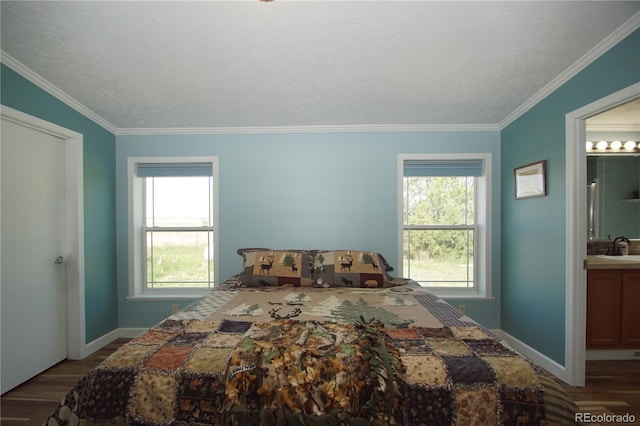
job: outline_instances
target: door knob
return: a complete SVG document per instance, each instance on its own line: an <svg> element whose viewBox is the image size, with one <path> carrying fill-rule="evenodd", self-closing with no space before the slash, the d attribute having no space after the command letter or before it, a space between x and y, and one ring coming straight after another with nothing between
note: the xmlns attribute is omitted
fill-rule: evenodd
<svg viewBox="0 0 640 426"><path fill-rule="evenodd" d="M64 261L64 257L62 256L58 256L54 261L54 263L58 264L62 264Z"/></svg>

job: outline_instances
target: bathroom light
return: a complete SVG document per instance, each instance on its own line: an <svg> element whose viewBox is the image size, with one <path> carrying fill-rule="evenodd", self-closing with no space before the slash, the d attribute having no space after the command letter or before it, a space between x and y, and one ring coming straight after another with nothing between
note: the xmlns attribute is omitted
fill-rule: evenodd
<svg viewBox="0 0 640 426"><path fill-rule="evenodd" d="M612 141L610 144L610 148L614 150L619 150L622 146L622 142L617 140L616 141Z"/></svg>
<svg viewBox="0 0 640 426"><path fill-rule="evenodd" d="M632 140L624 142L618 140L610 141L602 140L597 142L589 141L585 142L586 153L591 156L608 155L632 155L636 156L640 155L640 142L634 141Z"/></svg>
<svg viewBox="0 0 640 426"><path fill-rule="evenodd" d="M601 141L600 141L596 144L596 148L600 150L606 150L608 146L608 142L603 140Z"/></svg>

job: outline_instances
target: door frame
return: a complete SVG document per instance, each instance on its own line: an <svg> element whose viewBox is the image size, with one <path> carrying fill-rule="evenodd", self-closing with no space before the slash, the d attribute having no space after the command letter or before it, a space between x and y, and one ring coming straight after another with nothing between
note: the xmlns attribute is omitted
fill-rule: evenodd
<svg viewBox="0 0 640 426"><path fill-rule="evenodd" d="M566 297L565 320L565 374L564 381L573 386L585 386L586 331L586 270L584 266L587 253L587 224L586 219L587 199L585 188L586 178L586 150L585 146L586 136L586 119L592 116L640 96L640 81L571 112L565 115L566 137L566 248Z"/></svg>
<svg viewBox="0 0 640 426"><path fill-rule="evenodd" d="M86 336L85 317L84 240L83 177L83 135L76 132L3 105L0 110L2 119L51 135L64 140L65 170L65 241L66 305L67 318L66 322L67 330L67 359L81 359L85 356Z"/></svg>

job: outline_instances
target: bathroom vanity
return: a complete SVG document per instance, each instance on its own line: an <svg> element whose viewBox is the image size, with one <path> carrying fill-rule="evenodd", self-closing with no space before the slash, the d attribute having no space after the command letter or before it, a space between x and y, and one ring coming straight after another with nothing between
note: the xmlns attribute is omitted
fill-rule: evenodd
<svg viewBox="0 0 640 426"><path fill-rule="evenodd" d="M586 345L587 349L640 349L640 261L639 256L588 256L586 265L587 269L587 314Z"/></svg>

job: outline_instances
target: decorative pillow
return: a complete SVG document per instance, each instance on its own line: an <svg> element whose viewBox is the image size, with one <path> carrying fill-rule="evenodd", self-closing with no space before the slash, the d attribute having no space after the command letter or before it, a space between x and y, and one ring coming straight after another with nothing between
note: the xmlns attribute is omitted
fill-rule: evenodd
<svg viewBox="0 0 640 426"><path fill-rule="evenodd" d="M317 251L314 255L314 261L312 274L313 278L312 286L323 287L347 287L376 288L389 287L398 285L386 272L387 267L392 269L380 254L372 252L349 250L334 250L330 251Z"/></svg>
<svg viewBox="0 0 640 426"><path fill-rule="evenodd" d="M272 251L275 249L269 248L240 248L238 249L237 250L237 254L241 256L242 256L246 253L250 252L263 251ZM297 250L291 250L294 251L299 251Z"/></svg>
<svg viewBox="0 0 640 426"><path fill-rule="evenodd" d="M296 287L303 286L310 286L311 282L310 269L311 271L312 258L308 253L298 250L247 249L241 249L237 251L243 255L243 265L239 280L239 285L243 287L272 286L292 285Z"/></svg>
<svg viewBox="0 0 640 426"><path fill-rule="evenodd" d="M380 254L378 254L383 264L384 268L384 269L386 272L390 272L394 270L394 267L390 265L384 257Z"/></svg>

